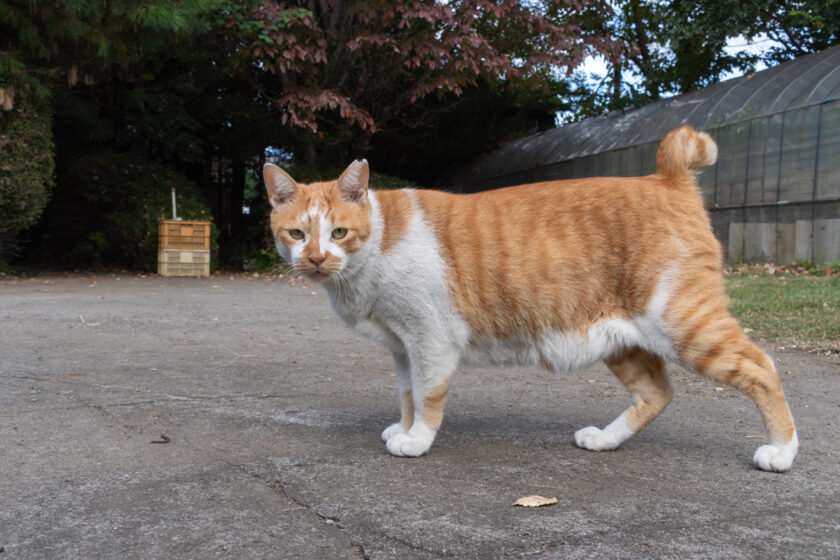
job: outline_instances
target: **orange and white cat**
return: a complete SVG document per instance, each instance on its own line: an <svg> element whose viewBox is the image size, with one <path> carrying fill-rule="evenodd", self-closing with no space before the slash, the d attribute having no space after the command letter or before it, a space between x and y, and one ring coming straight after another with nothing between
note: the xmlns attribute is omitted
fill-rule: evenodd
<svg viewBox="0 0 840 560"><path fill-rule="evenodd" d="M395 359L402 418L381 433L392 455L416 457L428 451L438 430L451 377L462 359L533 365L557 371L574 370L603 360L630 392L633 404L605 428L585 427L574 434L576 445L593 451L612 450L645 427L665 408L673 395L664 362L675 361L718 382L728 384L749 395L760 408L771 442L758 448L753 459L762 470L787 471L797 454L797 435L781 384L770 358L749 340L727 310L721 275L722 254L694 180L695 170L715 162L718 149L710 137L684 126L670 133L658 147L656 175L632 178L598 178L545 182L462 196L429 190L376 191L368 189L369 167L365 160L353 162L336 181L300 185L277 166L267 163L263 173L272 207L271 224L279 254L301 274L322 281L336 312L353 328L387 347Z"/></svg>

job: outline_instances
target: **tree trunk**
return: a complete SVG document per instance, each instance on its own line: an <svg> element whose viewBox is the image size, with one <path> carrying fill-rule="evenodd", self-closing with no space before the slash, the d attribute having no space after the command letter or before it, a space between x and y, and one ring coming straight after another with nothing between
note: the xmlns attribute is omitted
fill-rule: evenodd
<svg viewBox="0 0 840 560"><path fill-rule="evenodd" d="M315 168L316 164L316 149L314 141L311 138L306 141L306 159L307 163L310 168Z"/></svg>
<svg viewBox="0 0 840 560"><path fill-rule="evenodd" d="M632 12L634 27L634 31L636 42L639 48L640 57L642 62L640 68L647 79L645 81L647 91L650 98L654 100L659 99L659 88L650 83L649 77L651 60L646 31L642 17L640 4L640 0L631 0L630 5Z"/></svg>
<svg viewBox="0 0 840 560"><path fill-rule="evenodd" d="M622 69L622 64L621 59L619 59L613 63L612 70L612 104L617 107L621 99Z"/></svg>
<svg viewBox="0 0 840 560"><path fill-rule="evenodd" d="M231 207L231 236L235 236L242 230L243 216L242 211L244 203L246 168L244 159L240 156L235 156L232 161L232 170Z"/></svg>

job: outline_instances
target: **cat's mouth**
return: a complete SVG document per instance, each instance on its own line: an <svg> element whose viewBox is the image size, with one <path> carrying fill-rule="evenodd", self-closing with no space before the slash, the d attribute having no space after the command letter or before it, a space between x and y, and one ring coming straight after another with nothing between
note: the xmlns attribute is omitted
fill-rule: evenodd
<svg viewBox="0 0 840 560"><path fill-rule="evenodd" d="M322 280L326 279L330 277L332 273L330 272L319 269L309 273L310 278L317 280Z"/></svg>
<svg viewBox="0 0 840 560"><path fill-rule="evenodd" d="M331 278L336 271L328 269L318 268L306 268L304 269L298 268L298 272L303 275L308 279L314 281L323 281Z"/></svg>
<svg viewBox="0 0 840 560"><path fill-rule="evenodd" d="M295 262L295 268L298 273L313 281L322 281L330 278L341 269L341 264L340 260L328 254L326 259L314 260L316 259L300 259Z"/></svg>

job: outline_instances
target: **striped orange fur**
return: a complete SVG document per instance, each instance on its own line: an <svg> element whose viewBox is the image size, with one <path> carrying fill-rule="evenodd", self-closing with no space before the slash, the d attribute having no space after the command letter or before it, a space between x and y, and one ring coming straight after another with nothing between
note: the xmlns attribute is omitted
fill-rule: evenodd
<svg viewBox="0 0 840 560"><path fill-rule="evenodd" d="M711 137L682 126L663 139L657 155L657 173L646 177L585 179L545 182L462 196L429 190L369 191L367 162L355 162L336 182L299 185L278 168L267 165L265 180L274 209L271 222L279 250L299 272L324 281L336 310L350 325L385 345L394 355L400 382L403 418L382 433L390 453L411 456L427 452L439 427L450 378L460 360L482 356L564 370L603 360L631 394L634 404L605 429L586 427L574 435L578 446L594 450L612 449L650 423L672 398L664 361L676 361L712 379L736 387L754 399L766 423L771 442L757 450L754 460L762 470L788 470L797 452L797 435L773 362L748 339L728 311L721 275L722 257L694 178L697 169L715 162L717 149Z"/></svg>

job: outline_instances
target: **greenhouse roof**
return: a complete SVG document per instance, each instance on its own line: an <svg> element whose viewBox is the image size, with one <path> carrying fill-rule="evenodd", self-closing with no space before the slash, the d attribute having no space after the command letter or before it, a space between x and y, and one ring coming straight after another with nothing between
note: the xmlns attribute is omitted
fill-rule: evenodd
<svg viewBox="0 0 840 560"><path fill-rule="evenodd" d="M752 74L718 83L697 91L658 101L637 109L611 113L603 117L590 118L516 140L474 161L455 174L473 184L484 179L635 145L658 141L674 128L687 123L700 130L709 130L727 124L830 101L840 96L840 45L817 53L804 56Z"/></svg>

